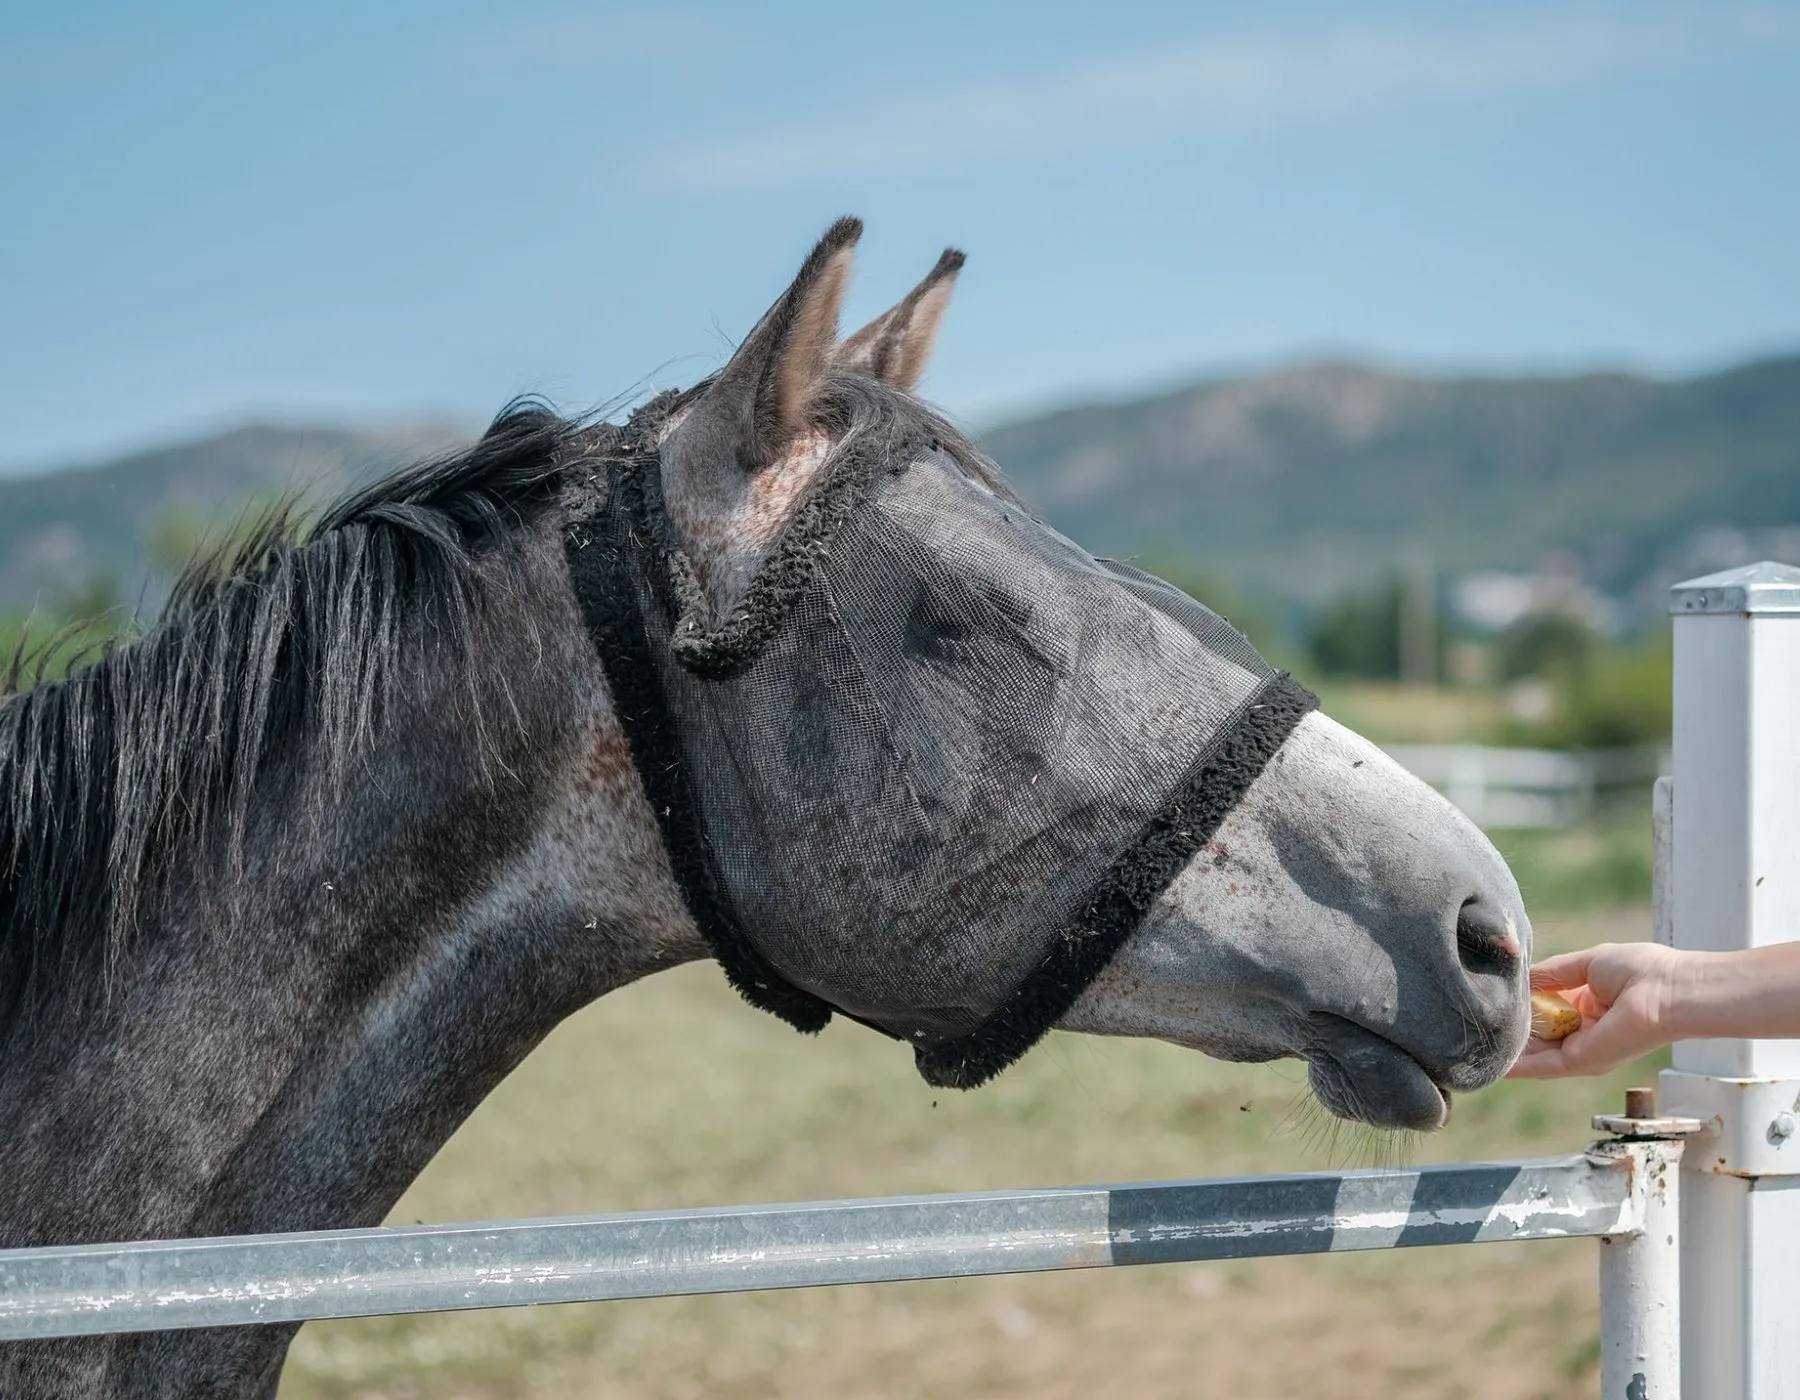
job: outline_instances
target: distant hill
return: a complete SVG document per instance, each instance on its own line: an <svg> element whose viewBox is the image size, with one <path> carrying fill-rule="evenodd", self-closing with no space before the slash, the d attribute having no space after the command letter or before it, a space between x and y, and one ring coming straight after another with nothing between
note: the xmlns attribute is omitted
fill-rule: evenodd
<svg viewBox="0 0 1800 1400"><path fill-rule="evenodd" d="M166 446L95 465L0 480L0 613L24 612L40 599L48 605L101 579L110 580L128 607L140 598L154 606L168 580L150 574L150 553L160 534L195 534L205 524L229 521L255 502L299 494L312 501L324 500L387 469L456 441L455 430L428 425L369 432L303 427L246 426L197 441Z"/></svg>
<svg viewBox="0 0 1800 1400"><path fill-rule="evenodd" d="M982 438L1023 494L1054 523L1096 551L1180 564L1243 591L1302 606L1384 574L1409 545L1426 544L1441 573L1532 568L1547 556L1565 556L1606 593L1651 606L1672 578L1769 554L1800 556L1800 354L1680 381L1611 374L1525 378L1428 378L1349 364L1325 364L1204 383L1142 399L1075 407L994 428ZM251 500L305 487L316 500L454 439L452 430L430 427L372 433L255 426L82 469L0 481L0 612L18 611L44 590L73 589L97 575L113 575L129 600L143 584L146 548L172 520L229 517Z"/></svg>
<svg viewBox="0 0 1800 1400"><path fill-rule="evenodd" d="M1390 567L1406 545L1426 543L1439 570L1529 569L1550 553L1573 556L1591 581L1619 598L1652 593L1673 574L1744 561L1743 553L1800 548L1800 359L1799 354L1676 382L1615 374L1528 378L1427 378L1338 363L1205 383L1148 398L1069 409L992 430L983 441L1028 499L1091 549L1182 559L1212 576L1279 597L1314 600Z"/></svg>

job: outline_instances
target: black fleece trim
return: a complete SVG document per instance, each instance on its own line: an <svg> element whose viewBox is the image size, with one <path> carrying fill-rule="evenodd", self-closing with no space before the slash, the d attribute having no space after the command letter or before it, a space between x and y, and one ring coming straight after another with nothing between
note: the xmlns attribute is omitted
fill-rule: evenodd
<svg viewBox="0 0 1800 1400"><path fill-rule="evenodd" d="M704 679L729 679L749 667L779 631L797 598L814 579L816 564L868 490L877 462L893 462L900 471L929 443L899 426L884 424L867 430L841 446L803 497L769 557L758 568L740 601L723 620L714 621L709 603L688 558L676 542L664 508L659 471L633 472L624 506L640 526L662 568L654 571L653 584L671 619L671 649L685 669Z"/></svg>
<svg viewBox="0 0 1800 1400"><path fill-rule="evenodd" d="M1317 698L1283 672L1270 677L1213 746L1197 760L1163 809L1102 878L1077 917L1002 1004L975 1028L953 1039L914 1049L921 1077L936 1086L969 1090L991 1079L1029 1050L1071 1007L1145 918L1152 904L1210 838L1302 718L1318 705Z"/></svg>
<svg viewBox="0 0 1800 1400"><path fill-rule="evenodd" d="M639 457L627 464L607 487L591 481L571 483L564 551L584 623L598 655L637 770L657 820L672 871L692 917L731 985L750 1003L777 1016L803 1032L818 1032L830 1021L830 1004L787 982L756 949L743 930L720 883L687 772L685 758L659 676L637 600L637 581L627 547L599 498L629 488L629 479L654 475L654 458Z"/></svg>

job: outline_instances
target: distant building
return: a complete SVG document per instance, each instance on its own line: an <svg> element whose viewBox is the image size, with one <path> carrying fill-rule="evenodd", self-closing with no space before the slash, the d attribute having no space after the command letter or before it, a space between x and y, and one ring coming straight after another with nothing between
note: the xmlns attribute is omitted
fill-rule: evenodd
<svg viewBox="0 0 1800 1400"><path fill-rule="evenodd" d="M1486 571L1467 574L1456 580L1452 590L1453 607L1459 619L1480 632L1502 633L1528 617L1549 615L1573 616L1601 633L1618 632L1621 620L1617 603L1583 582L1573 567L1559 559L1531 574Z"/></svg>

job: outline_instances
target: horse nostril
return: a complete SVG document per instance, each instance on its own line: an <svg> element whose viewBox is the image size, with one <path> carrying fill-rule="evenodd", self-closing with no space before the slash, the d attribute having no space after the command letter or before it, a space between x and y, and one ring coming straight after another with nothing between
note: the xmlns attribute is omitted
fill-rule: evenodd
<svg viewBox="0 0 1800 1400"><path fill-rule="evenodd" d="M1522 948L1512 920L1499 914L1476 896L1463 901L1458 917L1456 932L1460 962L1469 973L1507 973L1514 969L1522 956Z"/></svg>

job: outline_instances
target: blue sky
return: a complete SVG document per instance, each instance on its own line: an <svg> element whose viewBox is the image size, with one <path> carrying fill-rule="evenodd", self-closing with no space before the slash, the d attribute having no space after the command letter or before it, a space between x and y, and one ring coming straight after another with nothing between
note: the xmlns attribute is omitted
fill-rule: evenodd
<svg viewBox="0 0 1800 1400"><path fill-rule="evenodd" d="M1800 344L1800 6L1657 3L1360 4L690 5L315 3L291 6L0 2L0 472L73 461L255 418L358 423L429 416L478 425L516 392L538 391L573 409L706 373L785 283L818 231L844 211L868 220L847 320L879 312L953 242L971 255L925 391L976 425L1022 408L1324 354L1358 354L1405 366L1509 369L1621 364L1675 373Z"/></svg>

